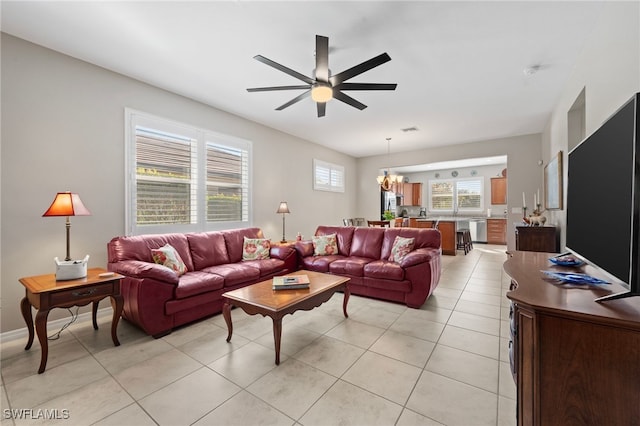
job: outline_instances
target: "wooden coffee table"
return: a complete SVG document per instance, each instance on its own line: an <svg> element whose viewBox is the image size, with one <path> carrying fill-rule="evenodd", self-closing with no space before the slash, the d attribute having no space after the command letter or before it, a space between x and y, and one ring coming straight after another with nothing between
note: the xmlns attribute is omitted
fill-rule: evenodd
<svg viewBox="0 0 640 426"><path fill-rule="evenodd" d="M228 328L227 343L231 340L233 329L231 315L231 306L241 307L247 314L254 315L258 314L271 317L273 322L273 330L275 346L275 363L279 366L282 328L282 318L299 310L310 310L319 306L331 298L336 291L344 291L343 308L344 317L348 317L347 310L347 305L350 294L348 286L349 278L328 274L310 271L298 271L289 275L299 275L304 274L309 277L310 285L308 289L272 290L272 279L264 281L245 287L224 293L225 302L223 306L223 315Z"/></svg>

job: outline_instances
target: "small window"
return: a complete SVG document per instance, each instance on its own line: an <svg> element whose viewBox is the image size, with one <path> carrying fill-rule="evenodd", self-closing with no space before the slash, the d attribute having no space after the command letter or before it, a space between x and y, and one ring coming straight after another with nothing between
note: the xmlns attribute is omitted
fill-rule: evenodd
<svg viewBox="0 0 640 426"><path fill-rule="evenodd" d="M330 191L337 192L345 192L345 186L344 167L315 159L313 160L314 178L314 190Z"/></svg>

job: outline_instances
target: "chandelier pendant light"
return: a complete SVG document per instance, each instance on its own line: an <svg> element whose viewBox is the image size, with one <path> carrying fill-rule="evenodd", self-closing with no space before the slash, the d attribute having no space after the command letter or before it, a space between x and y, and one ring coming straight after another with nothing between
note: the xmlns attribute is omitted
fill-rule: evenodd
<svg viewBox="0 0 640 426"><path fill-rule="evenodd" d="M391 174L389 166L387 166L387 170L384 170L382 175L377 177L377 181L383 191L390 191L393 185L402 182L404 176ZM390 142L391 138L386 138L387 142L387 148L388 165L390 162Z"/></svg>

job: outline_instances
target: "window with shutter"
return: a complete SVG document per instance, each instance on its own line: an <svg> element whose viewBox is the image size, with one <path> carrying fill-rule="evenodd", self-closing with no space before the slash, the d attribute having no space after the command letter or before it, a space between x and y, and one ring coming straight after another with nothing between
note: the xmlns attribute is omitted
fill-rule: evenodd
<svg viewBox="0 0 640 426"><path fill-rule="evenodd" d="M158 232L185 232L248 226L251 208L249 183L251 151L250 142L173 122L136 111L126 109L127 131L127 148L126 211L127 231L130 235Z"/></svg>
<svg viewBox="0 0 640 426"><path fill-rule="evenodd" d="M337 192L345 192L345 186L344 167L342 166L315 159L313 160L314 178L314 190L330 191Z"/></svg>

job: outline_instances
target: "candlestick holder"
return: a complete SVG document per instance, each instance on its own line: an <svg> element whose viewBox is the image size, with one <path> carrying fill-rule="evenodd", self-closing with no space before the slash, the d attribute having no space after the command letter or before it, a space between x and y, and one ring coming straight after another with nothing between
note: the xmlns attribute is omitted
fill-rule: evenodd
<svg viewBox="0 0 640 426"><path fill-rule="evenodd" d="M533 212L534 215L536 216L540 216L541 212L542 214L541 208L541 204L537 204L536 207L536 208Z"/></svg>
<svg viewBox="0 0 640 426"><path fill-rule="evenodd" d="M523 219L525 223L528 223L527 218L527 207L525 206L522 207L523 215Z"/></svg>

